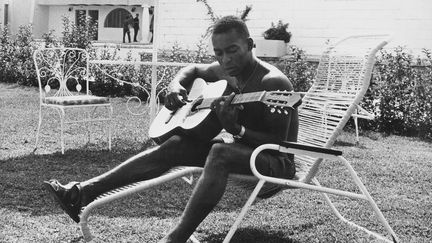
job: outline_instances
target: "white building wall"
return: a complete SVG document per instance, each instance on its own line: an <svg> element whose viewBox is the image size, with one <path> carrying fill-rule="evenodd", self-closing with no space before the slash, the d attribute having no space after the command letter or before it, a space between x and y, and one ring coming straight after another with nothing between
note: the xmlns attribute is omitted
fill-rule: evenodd
<svg viewBox="0 0 432 243"><path fill-rule="evenodd" d="M0 0L0 29L3 28L4 22L4 8L6 3L9 3L5 0Z"/></svg>
<svg viewBox="0 0 432 243"><path fill-rule="evenodd" d="M73 21L75 21L75 11L78 10L99 10L98 40L104 41L115 42L122 42L123 35L123 31L122 27L118 28L104 28L104 22L108 14L113 10L117 8L122 8L130 12L134 18L136 13L139 13L140 22L140 29L138 33L138 41L143 40L147 40L148 30L148 8L136 7L134 12L131 11L132 7L130 6L115 7L111 6L73 6L72 12L68 10L70 6L64 5L60 6L49 6L49 23L48 28L45 32L52 29L56 31L56 35L61 35L61 31L63 28L63 15L69 18ZM134 30L131 27L131 39L133 39Z"/></svg>
<svg viewBox="0 0 432 243"><path fill-rule="evenodd" d="M0 29L2 29L4 24L4 7L7 2L4 0L0 0Z"/></svg>
<svg viewBox="0 0 432 243"><path fill-rule="evenodd" d="M432 49L432 0L281 0L207 0L217 15L237 14L247 5L252 5L253 9L250 14L248 24L253 38L262 38L262 34L272 23L281 19L289 24L289 30L293 35L291 44L299 46L312 55L319 55L327 41L349 34L370 33L389 33L393 35L394 39L388 47L403 45L417 53L423 48ZM169 48L173 43L177 42L187 48L194 48L211 23L207 14L207 10L203 4L194 0L158 0L159 4L159 23L156 29L160 45L164 48ZM55 29L57 36L61 34L62 25L61 16L65 14L70 15L74 20L74 12L68 12L69 5L77 1L41 0L0 0L0 22L3 22L3 9L5 3L9 3L9 15L12 33L16 33L19 26L34 23L35 36L39 38L51 29ZM114 6L88 6L80 7L74 6L74 10L78 8L99 9L99 40L116 41L120 42L122 38L122 28L108 29L103 28L103 22L108 12L115 8ZM139 7L135 13L140 13L142 39L147 40L149 18L147 9ZM133 1L107 1L99 0L101 4L111 2L130 4ZM154 3L142 0L143 6ZM33 2L35 7L34 14L31 8ZM130 11L131 6L124 7ZM91 3L83 0L82 2Z"/></svg>
<svg viewBox="0 0 432 243"><path fill-rule="evenodd" d="M236 14L247 5L252 5L252 10L249 15L248 25L253 38L261 38L263 32L270 26L271 22L276 22L280 19L289 24L289 30L292 34L291 44L299 46L312 55L319 55L327 42L349 34L374 33L388 33L393 35L393 41L388 47L403 45L418 54L422 48L432 49L432 1L427 0L298 0L207 0L217 15ZM210 23L207 11L203 4L195 1L173 0L160 0L159 23L157 33L162 47L168 47L176 42L186 47L193 48Z"/></svg>
<svg viewBox="0 0 432 243"><path fill-rule="evenodd" d="M9 4L9 23L10 29L12 33L16 33L18 30L20 26L28 25L30 22L30 18L32 15L31 10L32 12L31 6L32 0L22 1L10 0L5 2Z"/></svg>
<svg viewBox="0 0 432 243"><path fill-rule="evenodd" d="M41 38L44 33L48 33L49 29L49 7L44 5L35 5L34 15L33 20L34 26L33 33L36 38Z"/></svg>

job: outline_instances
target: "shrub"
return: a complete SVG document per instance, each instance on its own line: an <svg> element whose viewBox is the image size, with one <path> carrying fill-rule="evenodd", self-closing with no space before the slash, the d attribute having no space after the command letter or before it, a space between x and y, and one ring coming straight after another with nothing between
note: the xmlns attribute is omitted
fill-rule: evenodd
<svg viewBox="0 0 432 243"><path fill-rule="evenodd" d="M44 33L42 34L42 38L44 41L44 47L46 48L55 47L59 47L61 44L59 40L56 37L54 33L55 32L54 30L50 30L48 33Z"/></svg>
<svg viewBox="0 0 432 243"><path fill-rule="evenodd" d="M84 14L79 17L79 23L76 23L65 16L62 18L63 24L63 30L62 35L63 33L62 43L64 47L73 47L85 49L91 49L92 45L92 39L93 41L97 32L96 25L94 25L92 20L90 17L86 17Z"/></svg>
<svg viewBox="0 0 432 243"><path fill-rule="evenodd" d="M424 50L426 66L417 66L413 56L406 51L403 47L398 47L393 52L385 51L381 51L378 57L370 87L363 102L362 106L374 113L376 117L375 121L367 122L362 122L366 127L386 133L392 133L411 136L418 136L424 138L432 138L432 122L429 117L432 117L432 73L430 64L432 60L429 51Z"/></svg>
<svg viewBox="0 0 432 243"><path fill-rule="evenodd" d="M96 81L92 83L90 88L94 94L106 96L137 96L142 100L147 100L149 94L141 88L137 87L137 84L149 91L151 90L152 67L147 65L114 65L99 65L99 68L92 64L91 74L96 77ZM197 45L197 49L192 51L181 48L178 43L174 44L171 49L162 51L158 57L160 61L169 62L192 63L208 63L213 61L213 57L207 54L207 45L203 39ZM158 84L156 90L157 96L162 101L168 85L182 67L178 66L157 66L157 76ZM112 53L105 47L101 52L94 55L101 60L120 60L116 50ZM150 61L151 57L146 53L140 53L141 61ZM131 54L124 61L132 61ZM119 79L133 84L119 82ZM111 75L111 77L105 74Z"/></svg>
<svg viewBox="0 0 432 243"><path fill-rule="evenodd" d="M287 59L283 59L277 63L274 64L286 75L293 85L295 91L300 92L306 92L311 86L315 78L317 65L307 61L306 54L303 50L297 47L293 46L289 46L292 58Z"/></svg>
<svg viewBox="0 0 432 243"><path fill-rule="evenodd" d="M33 53L36 48L32 32L32 25L26 25L24 26L20 26L16 35L12 36L7 26L6 26L1 30L2 34L0 38L1 45L0 48L0 82L8 82L31 86L37 85L36 75L32 57Z"/></svg>

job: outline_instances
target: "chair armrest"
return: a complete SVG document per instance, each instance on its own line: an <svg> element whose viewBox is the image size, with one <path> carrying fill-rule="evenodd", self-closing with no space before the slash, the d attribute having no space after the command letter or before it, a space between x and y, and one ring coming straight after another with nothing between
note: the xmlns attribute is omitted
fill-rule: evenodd
<svg viewBox="0 0 432 243"><path fill-rule="evenodd" d="M293 154L311 156L311 157L320 158L334 159L342 155L342 151L315 146L300 144L298 143L284 141L278 144L264 144L256 148L252 153L250 160L250 166L252 171L254 175L260 179L268 180L270 177L263 175L257 171L255 163L257 155L264 150L275 150L284 153L289 153Z"/></svg>
<svg viewBox="0 0 432 243"><path fill-rule="evenodd" d="M279 144L279 145L285 148L290 148L307 151L320 153L332 155L336 155L337 156L342 155L342 151L338 150L330 149L316 146L306 145L298 143L292 142L284 141ZM282 149L279 149L280 152L285 152L280 150Z"/></svg>

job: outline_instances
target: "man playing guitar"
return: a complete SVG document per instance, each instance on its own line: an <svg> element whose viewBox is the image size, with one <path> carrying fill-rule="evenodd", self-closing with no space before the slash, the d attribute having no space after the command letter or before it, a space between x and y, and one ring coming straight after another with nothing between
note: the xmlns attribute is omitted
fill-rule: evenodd
<svg viewBox="0 0 432 243"><path fill-rule="evenodd" d="M229 173L252 174L249 164L249 159L254 148L265 143L277 143L281 141L296 141L298 129L297 108L289 109L287 114L272 113L268 107L261 103L256 102L239 105L230 105L235 94L262 91L284 90L291 91L293 87L287 77L275 67L256 58L252 52L254 43L244 22L239 17L227 16L218 20L213 27L212 42L217 62L189 66L181 70L171 83L169 92L165 100L165 107L173 111L183 106L188 99L188 92L195 79L201 78L208 82L215 82L219 80L227 80L226 96L215 99L210 106L214 120L228 133L234 137L233 143L224 143L218 136L210 141L206 141L187 135L173 135L159 145L132 157L108 172L83 182L71 182L63 186L56 179L45 182L46 187L65 211L75 222L79 222L80 209L93 201L96 197L108 191L135 182L155 178L175 166L199 166L205 168L178 223L160 242L185 242L198 226L217 204L225 191ZM285 155L277 153L263 152L257 157L257 168L263 174L289 179L295 176L294 155ZM264 197L271 195L260 195Z"/></svg>

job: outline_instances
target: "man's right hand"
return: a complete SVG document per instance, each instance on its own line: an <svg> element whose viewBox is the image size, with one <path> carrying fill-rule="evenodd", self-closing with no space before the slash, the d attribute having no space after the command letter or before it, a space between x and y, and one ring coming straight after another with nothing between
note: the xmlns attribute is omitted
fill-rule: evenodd
<svg viewBox="0 0 432 243"><path fill-rule="evenodd" d="M187 96L187 92L185 88L181 87L177 87L176 89L171 91L166 95L165 100L165 107L170 110L173 111L178 109L184 105L186 104Z"/></svg>

